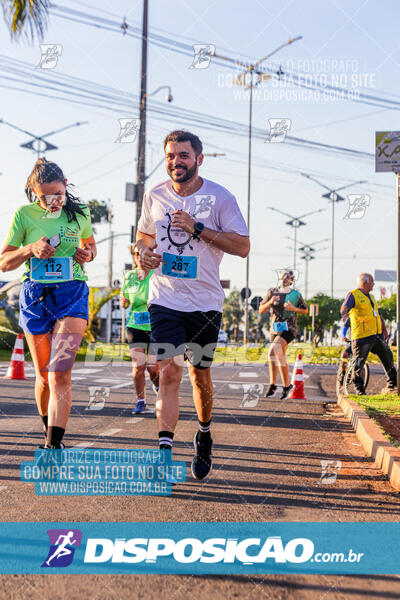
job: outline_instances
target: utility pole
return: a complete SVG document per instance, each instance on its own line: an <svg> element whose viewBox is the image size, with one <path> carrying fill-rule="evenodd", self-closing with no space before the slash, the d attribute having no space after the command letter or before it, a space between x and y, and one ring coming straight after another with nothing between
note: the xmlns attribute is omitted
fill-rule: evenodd
<svg viewBox="0 0 400 600"><path fill-rule="evenodd" d="M137 179L136 177L137 189L136 215L135 220L135 234L137 231L137 227L141 214L143 199L145 179L145 162L146 140L146 114L147 78L147 60L148 28L148 0L143 0L143 14L142 37L141 75L139 114L140 123L138 141Z"/></svg>

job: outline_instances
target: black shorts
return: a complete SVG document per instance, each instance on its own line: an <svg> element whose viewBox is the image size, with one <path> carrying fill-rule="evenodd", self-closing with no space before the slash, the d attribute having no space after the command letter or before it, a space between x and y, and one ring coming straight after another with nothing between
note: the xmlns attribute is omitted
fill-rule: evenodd
<svg viewBox="0 0 400 600"><path fill-rule="evenodd" d="M284 339L288 344L295 339L295 336L291 331L287 330L289 331L275 332L271 332L271 344L278 336Z"/></svg>
<svg viewBox="0 0 400 600"><path fill-rule="evenodd" d="M150 331L130 327L126 327L126 338L130 349L138 348L143 349L147 352L149 348L150 340Z"/></svg>
<svg viewBox="0 0 400 600"><path fill-rule="evenodd" d="M175 356L184 355L194 367L201 369L209 368L212 363L217 342L221 321L222 313L218 311L209 311L205 312L199 311L190 312L176 311L153 303L149 308L151 327L151 336L152 354L156 354L158 361Z"/></svg>

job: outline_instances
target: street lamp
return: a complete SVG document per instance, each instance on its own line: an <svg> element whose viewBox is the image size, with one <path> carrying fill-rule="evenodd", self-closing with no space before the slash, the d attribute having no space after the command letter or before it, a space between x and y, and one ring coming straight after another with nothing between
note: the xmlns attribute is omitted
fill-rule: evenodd
<svg viewBox="0 0 400 600"><path fill-rule="evenodd" d="M294 229L294 250L293 265L293 269L296 269L296 263L297 241L297 229L302 226L306 225L306 223L300 219L326 210L327 209L318 209L301 215L297 217L291 215L273 207L267 207L267 209L277 212L285 216L291 219L285 223L290 226Z"/></svg>
<svg viewBox="0 0 400 600"><path fill-rule="evenodd" d="M137 231L137 226L140 218L144 192L144 187L146 179L158 168L164 159L160 161L147 178L145 172L146 135L146 99L154 95L163 89L167 89L168 92L165 98L167 102L173 102L173 97L171 91L171 87L167 85L159 86L157 89L150 93L146 93L146 75L142 74L140 102L139 107L139 116L140 122L138 142L137 175L137 197L135 223L135 231ZM147 55L146 53L145 64L147 60Z"/></svg>
<svg viewBox="0 0 400 600"><path fill-rule="evenodd" d="M305 173L301 173L301 175L313 181L322 187L329 191L321 196L324 198L326 198L331 201L332 205L331 228L331 296L333 299L334 279L334 235L335 213L335 206L336 202L344 201L345 199L337 193L339 191L358 184L368 183L365 181L359 181L348 184L335 189L330 188L315 178Z"/></svg>
<svg viewBox="0 0 400 600"><path fill-rule="evenodd" d="M50 136L68 129L74 127L80 126L89 123L87 122L77 122L75 123L50 132L49 133L38 136L20 128L19 127L8 122L3 119L0 119L0 123L7 125L10 127L28 135L33 138L27 142L20 144L20 148L21 147L31 150L37 153L37 160L41 154L51 150L57 150L59 147L48 142L43 138L47 138Z"/></svg>
<svg viewBox="0 0 400 600"><path fill-rule="evenodd" d="M301 260L305 260L305 298L307 301L308 295L308 279L309 275L308 268L309 267L308 263L316 257L312 255L317 251L321 251L326 249L328 247L320 248L316 249L311 246L316 245L325 242L329 240L329 238L313 242L310 244L306 244L298 240L296 240L287 236L287 238L296 243L297 242L302 245L299 247L299 251L305 255L299 257Z"/></svg>
<svg viewBox="0 0 400 600"><path fill-rule="evenodd" d="M245 70L236 78L235 83L243 86L249 90L249 113L248 136L248 166L247 189L247 227L250 232L250 208L251 186L251 162L252 140L252 115L253 89L261 82L271 78L271 75L267 74L259 69L262 63L283 48L301 39L303 36L297 36L282 44L273 51L252 64L244 63L244 62L220 55L215 53L215 57L232 63ZM244 300L244 343L246 346L248 339L248 329L249 317L248 296L246 292ZM245 287L247 292L249 285L249 254L246 259L246 280ZM256 80L253 76L256 75Z"/></svg>

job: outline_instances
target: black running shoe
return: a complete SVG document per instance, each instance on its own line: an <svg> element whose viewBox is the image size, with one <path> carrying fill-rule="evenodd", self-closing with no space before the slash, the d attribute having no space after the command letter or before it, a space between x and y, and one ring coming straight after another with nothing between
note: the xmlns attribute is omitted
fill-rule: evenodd
<svg viewBox="0 0 400 600"><path fill-rule="evenodd" d="M65 446L63 442L62 443L61 441L59 446L52 446L45 444L46 445L41 445L40 444L39 449L65 449Z"/></svg>
<svg viewBox="0 0 400 600"><path fill-rule="evenodd" d="M288 386L283 386L282 391L282 393L280 397L281 400L287 398L287 397L289 393L293 388L293 384L289 384Z"/></svg>
<svg viewBox="0 0 400 600"><path fill-rule="evenodd" d="M275 393L277 389L277 386L274 384L270 384L268 389L265 395L265 397L270 397L274 396Z"/></svg>
<svg viewBox="0 0 400 600"><path fill-rule="evenodd" d="M211 436L200 441L198 439L198 432L195 433L194 440L194 446L196 453L191 464L191 469L193 477L199 480L202 480L210 474L212 469L212 457L211 453L212 445L212 441Z"/></svg>

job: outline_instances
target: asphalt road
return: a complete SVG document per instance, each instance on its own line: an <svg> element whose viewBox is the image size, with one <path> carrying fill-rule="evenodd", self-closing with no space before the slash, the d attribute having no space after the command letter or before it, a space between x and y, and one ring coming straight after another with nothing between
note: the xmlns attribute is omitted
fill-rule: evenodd
<svg viewBox="0 0 400 600"><path fill-rule="evenodd" d="M213 474L209 481L201 483L192 478L190 470L196 421L187 374L181 386L181 412L174 445L174 459L187 463L187 481L174 487L172 497L39 497L34 494L33 484L21 482L19 478L20 461L32 459L33 450L42 442L41 428L34 403L32 367L27 367L28 381L1 380L0 385L0 504L2 521L351 521L399 521L400 497L368 458L346 420L321 387L323 377L335 374L330 366L309 366L305 368L307 401L284 401L262 398L266 383L266 372L262 366L214 366L215 398L213 425L214 461ZM174 599L232 598L289 599L400 598L400 579L395 576L380 577L298 576L220 576L216 577L140 576L38 576L0 576L0 598L65 599L85 598L118 599L134 598L153 599L165 595ZM156 424L152 413L139 417L132 417L133 398L129 363L105 364L77 364L73 376L73 407L65 439L67 447L126 448L155 448ZM332 461L333 469L328 475L323 473L321 461ZM100 388L105 403L94 403L94 388ZM148 405L154 407L155 395L149 390ZM7 370L4 363L0 368L0 376Z"/></svg>

